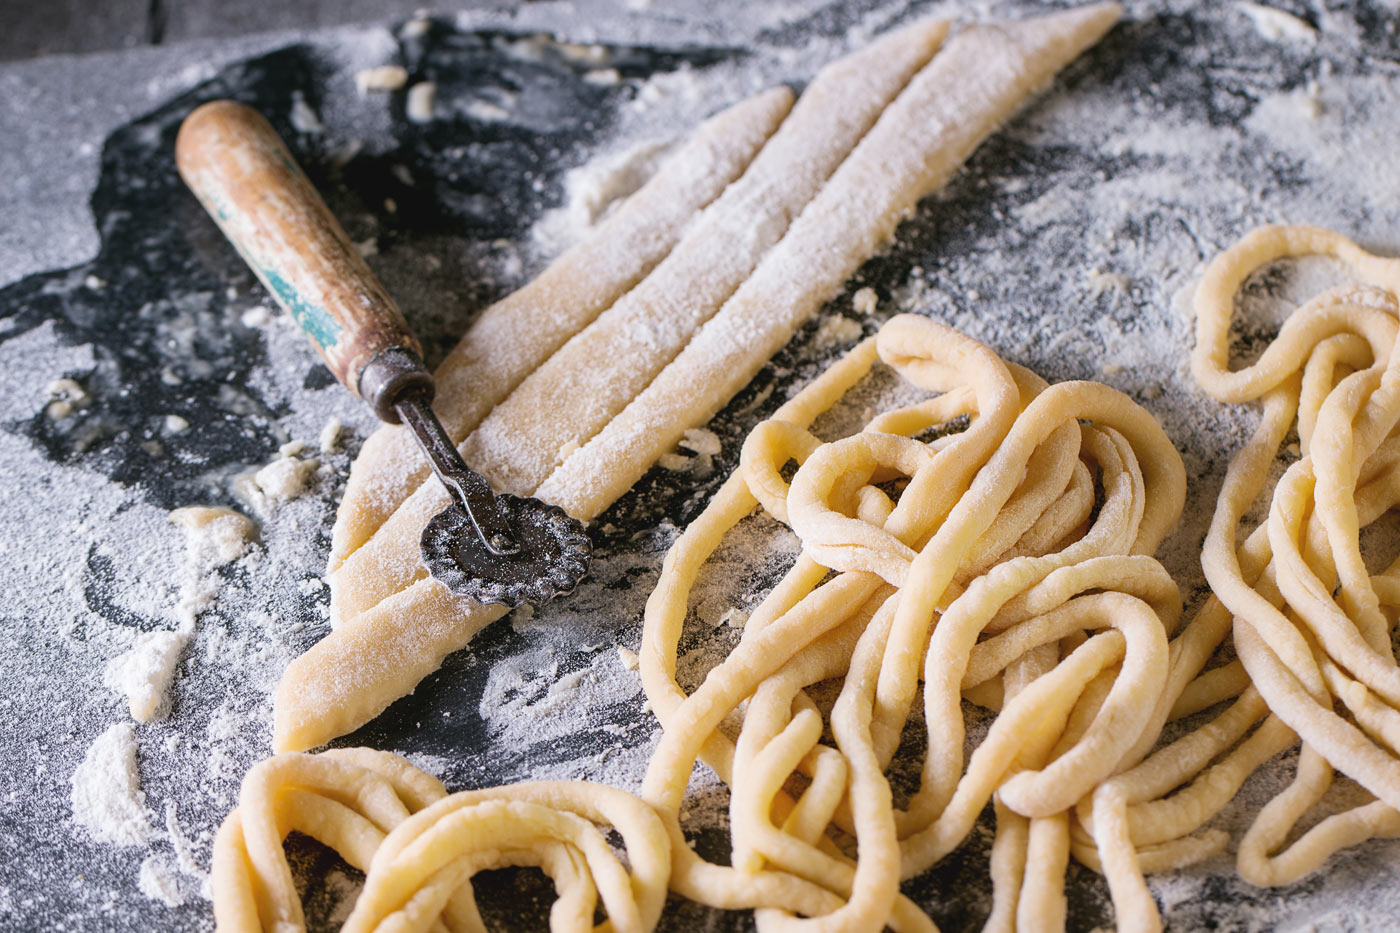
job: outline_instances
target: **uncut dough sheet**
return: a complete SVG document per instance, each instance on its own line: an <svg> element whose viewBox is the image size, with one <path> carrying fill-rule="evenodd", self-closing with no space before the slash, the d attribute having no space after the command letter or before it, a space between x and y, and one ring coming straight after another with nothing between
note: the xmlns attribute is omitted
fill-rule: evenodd
<svg viewBox="0 0 1400 933"><path fill-rule="evenodd" d="M213 830L234 803L242 775L270 751L271 696L285 667L326 634L329 593L320 583L349 464L376 429L371 412L318 372L314 353L267 301L174 174L169 148L178 122L198 101L233 95L268 113L396 297L438 360L485 307L533 279L576 233L574 174L682 136L724 106L785 82L800 86L823 64L922 14L964 14L965 7L842 2L654 4L649 12L590 0L473 12L418 35L397 25L116 55L7 65L7 163L20 178L0 229L0 468L24 494L0 497L7 547L0 574L7 601L0 637L0 684L4 684L0 927L205 931L210 909L199 893ZM538 778L585 778L636 789L658 728L619 649L639 646L641 610L667 546L733 466L746 432L834 357L897 310L936 316L1052 380L1096 378L1127 391L1160 419L1187 459L1187 515L1163 556L1189 596L1199 584L1199 545L1226 462L1255 422L1253 411L1211 403L1189 378L1189 290L1202 262L1258 224L1286 220L1327 224L1381 254L1400 254L1397 74L1388 3L1238 4L1129 0L1124 21L981 147L941 194L918 205L887 252L867 263L713 420L721 453L683 472L656 467L592 524L599 548L591 576L571 599L487 627L412 694L344 741L405 753L456 789ZM1400 843L1379 840L1338 855L1316 877L1282 889L1255 889L1236 878L1228 857L1150 879L1169 930L1387 929L1400 906L1393 872ZM187 565L186 532L167 519L174 507L221 503L257 518L258 534L248 552L217 572L169 686L166 717L138 725L103 671L148 633L175 631ZM792 541L759 519L747 525L703 581L683 643L682 680L692 686L737 636L730 623L792 559ZM988 905L986 827L907 890L948 931L978 928ZM87 759L130 748L142 798L129 834L100 833L74 811L74 781ZM319 463L304 493L261 516L230 492L232 478L271 462L294 439ZM358 882L314 847L291 845L313 930L332 929ZM401 95L357 95L356 71L400 60L439 84L433 124L408 124ZM1269 275L1248 290L1241 325L1247 349L1327 268ZM525 873L484 880L481 899L489 920L545 919L549 889ZM684 819L700 851L725 852L725 795L701 769ZM1082 933L1111 924L1101 880L1075 865L1069 871L1069 928ZM1290 776L1288 754L1246 784L1243 803L1213 824L1239 836L1248 813ZM751 929L749 918L672 903L663 931ZM62 420L46 415L51 382L75 380L88 395ZM831 423L901 399L879 381L861 390ZM1002 0L977 6L977 17L1043 13L1041 3ZM536 30L603 44L598 52L529 40ZM289 120L299 101L319 116L324 132L298 130ZM323 453L317 440L334 417L339 441Z"/></svg>
<svg viewBox="0 0 1400 933"><path fill-rule="evenodd" d="M708 420L891 233L919 198L945 181L981 140L1056 72L1105 33L1121 12L1115 4L1096 4L1058 14L1008 23L967 25L941 50L946 24L929 20L894 32L822 69L744 173L701 213L655 269L521 381L460 444L465 459L507 492L538 495L587 521L612 503L689 429ZM454 598L422 568L418 552L423 525L448 502L437 483L423 484L330 576L334 633L287 669L275 708L275 745L280 751L312 748L359 725L437 667L443 657L504 612ZM468 357L491 357L491 344L469 331L458 350ZM621 212L651 203L645 187L620 207ZM375 458L365 466L398 473L399 465ZM346 519L358 522L363 509L352 499ZM439 404L451 412L451 395Z"/></svg>

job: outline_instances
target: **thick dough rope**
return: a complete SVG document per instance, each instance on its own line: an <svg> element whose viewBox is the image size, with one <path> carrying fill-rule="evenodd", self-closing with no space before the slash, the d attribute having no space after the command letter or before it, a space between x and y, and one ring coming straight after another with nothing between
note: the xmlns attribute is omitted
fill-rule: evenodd
<svg viewBox="0 0 1400 933"><path fill-rule="evenodd" d="M670 868L670 843L661 821L645 803L624 791L584 782L537 782L448 795L437 780L396 755L367 749L338 749L315 755L288 753L260 763L244 779L239 806L222 824L214 845L213 888L216 921L220 931L304 930L305 922L282 842L293 829L324 843L367 877L344 931L485 931L469 883L476 872L508 866L538 866L553 880L558 896L550 914L553 931L592 931L599 900L607 916L598 932L643 933L654 928L664 905ZM614 854L599 826L615 828L621 837L630 870Z"/></svg>
<svg viewBox="0 0 1400 933"><path fill-rule="evenodd" d="M1396 564L1373 576L1363 560L1359 532L1400 501L1396 462L1400 450L1400 354L1394 354L1400 261L1372 256L1338 234L1313 227L1287 226L1258 229L1215 260L1197 293L1198 341L1192 367L1204 389L1223 401L1264 400L1264 418L1259 430L1232 463L1202 558L1210 586L1234 615L1233 636L1241 661L1272 716L1301 737L1303 750L1293 784L1262 810L1240 845L1239 869L1248 880L1263 884L1287 883L1315 869L1336 850L1374 835L1400 835L1400 672L1390 637L1397 602ZM1292 313L1260 361L1237 372L1228 367L1228 336L1236 291L1248 276L1272 261L1311 255L1337 258L1365 284L1326 291ZM1336 768L1374 795L1377 800L1328 818L1275 857L1271 853L1326 791ZM1273 491L1267 520L1236 554L1236 528L1258 497L1295 412L1302 457L1289 466Z"/></svg>
<svg viewBox="0 0 1400 933"><path fill-rule="evenodd" d="M1290 883L1317 869L1333 852L1371 837L1400 835L1400 815L1393 807L1400 784L1394 685L1398 677L1388 629L1400 606L1399 562L1373 576L1360 558L1359 531L1400 501L1400 441L1391 435L1400 412L1392 386L1400 263L1368 254L1336 233L1312 227L1288 226L1258 229L1212 262L1196 294L1197 342L1191 365L1198 382L1221 402L1263 401L1262 417L1252 436L1231 462L1203 550L1203 566L1214 593L1173 645L1167 717L1176 720L1229 700L1222 711L1100 786L1078 805L1071 831L1075 856L1107 875L1121 928L1160 930L1160 919L1142 874L1186 865L1225 847L1225 833L1202 828L1262 764L1304 739L1293 784L1262 808L1238 845L1237 866L1244 879L1263 886ZM1249 276L1273 261L1315 255L1338 259L1365 284L1327 290L1295 310L1257 362L1236 372L1229 368L1229 338L1236 294ZM1379 799L1327 817L1277 854L1292 830L1326 792L1336 767L1354 778ZM1237 529L1265 492L1271 469L1295 423L1302 453L1272 491L1268 519L1239 541ZM1231 635L1240 661L1202 670Z"/></svg>
<svg viewBox="0 0 1400 933"><path fill-rule="evenodd" d="M762 929L934 930L932 920L898 891L901 880L925 870L964 839L989 800L998 812L993 930L1064 925L1064 874L1074 842L1072 808L1159 730L1170 671L1167 637L1181 612L1176 586L1150 554L1180 513L1185 485L1180 457L1152 418L1123 395L1092 382L1051 385L942 324L907 314L893 319L756 428L745 445L741 466L672 549L648 607L641 654L644 685L665 729L639 796L585 781L527 784L447 795L439 783L397 756L362 749L278 756L254 768L215 845L215 912L224 930L299 929L304 923L281 842L295 828L332 847L368 876L346 930L481 929L469 881L477 871L507 865L538 865L556 882L552 929L588 929L600 901L612 930L650 930L658 920L668 888L713 907L754 908ZM802 536L805 550L750 618L738 647L688 697L675 680L676 651L691 586L726 532L760 506ZM859 434L823 444L807 428L868 374L878 357L932 397L875 418ZM732 868L706 862L690 849L679 822L680 805L696 759L703 757L731 786ZM886 777L923 683L925 761L920 784L898 808ZM963 762L964 695L999 711L971 760ZM823 681L840 685L836 703L826 715L807 691ZM625 870L596 826L615 826L628 852ZM743 705L736 737L720 728Z"/></svg>
<svg viewBox="0 0 1400 933"><path fill-rule="evenodd" d="M1070 810L1160 730L1170 665L1167 638L1181 612L1176 586L1151 554L1180 514L1186 485L1180 457L1151 416L1118 392L1089 382L1051 386L942 324L901 315L805 389L750 435L741 466L673 547L648 606L641 654L644 685L665 730L642 790L665 821L673 842L673 890L715 907L755 907L763 929L931 929L929 918L898 894L898 882L927 868L962 842L990 799L1002 815L992 869L998 895L993 927L1043 928L1063 919L1063 871L1071 849ZM739 646L688 696L676 681L676 654L691 588L727 532L759 505L803 539L803 554L751 615ZM870 370L877 355L932 398L877 418L860 434L823 444L807 428ZM679 822L680 805L696 759L704 759L731 787L732 868L707 863L687 847ZM885 774L908 727L922 681L925 756L919 787L898 807ZM987 737L964 763L964 695L1000 709ZM826 680L841 684L835 706L825 716L806 690ZM967 430L925 442L910 436L967 416ZM734 737L720 727L742 708L742 726ZM782 478L788 462L799 464L790 484Z"/></svg>

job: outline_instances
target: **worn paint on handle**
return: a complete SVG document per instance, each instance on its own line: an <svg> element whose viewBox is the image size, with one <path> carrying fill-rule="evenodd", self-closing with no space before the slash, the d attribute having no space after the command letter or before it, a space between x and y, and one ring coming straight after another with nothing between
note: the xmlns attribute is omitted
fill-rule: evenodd
<svg viewBox="0 0 1400 933"><path fill-rule="evenodd" d="M257 111L232 101L216 101L197 108L183 123L175 146L179 173L268 290L310 338L335 376L358 396L359 376L367 363L384 350L398 346L422 353L398 308L384 290L271 126Z"/></svg>

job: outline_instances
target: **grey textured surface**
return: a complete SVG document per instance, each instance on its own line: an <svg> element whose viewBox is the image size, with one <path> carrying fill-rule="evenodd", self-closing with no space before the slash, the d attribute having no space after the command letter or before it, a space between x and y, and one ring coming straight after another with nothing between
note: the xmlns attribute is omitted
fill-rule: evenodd
<svg viewBox="0 0 1400 933"><path fill-rule="evenodd" d="M30 0L11 0L0 7L0 61L30 58L51 54L80 53L128 48L145 44L151 40L150 0L47 0L41 3Z"/></svg>
<svg viewBox="0 0 1400 933"><path fill-rule="evenodd" d="M194 883L181 875L185 904L172 908L139 892L140 862L176 855L172 836L130 849L94 842L72 820L67 783L95 737L128 715L101 672L134 631L166 627L184 544L164 516L169 506L230 499L228 478L337 416L349 427L349 449L329 456L312 493L266 518L255 556L229 569L178 674L171 717L136 730L142 781L157 827L171 807L199 865L207 865L210 834L234 800L242 772L268 751L268 695L284 662L321 634L325 543L349 459L372 418L319 371L309 348L278 321L255 323L262 296L173 176L167 157L177 120L198 100L230 92L260 103L287 133L293 91L314 102L327 132L289 137L356 237L377 236L375 267L438 354L480 306L539 267L526 231L561 195L564 170L630 135L665 131L776 80L803 81L816 63L919 11L961 9L971 18L1040 8L1030 1L907 8L902 4L788 2L751 10L729 0L702 8L633 10L620 3L526 4L443 23L431 46L416 50L385 28L325 30L0 67L0 168L11 181L0 209L0 520L6 530L0 584L8 596L0 629L0 927L20 929L206 929L212 921ZM1296 6L1319 35L1271 38L1238 5L1133 3L1128 20L977 153L968 169L903 227L896 245L860 272L882 299L873 319L853 314L847 292L823 310L871 329L897 307L938 316L1052 378L1102 378L1143 400L1185 452L1192 485L1187 518L1165 557L1188 588L1215 484L1251 415L1203 402L1182 367L1191 338L1177 299L1206 258L1254 224L1283 219L1331 223L1383 252L1400 248L1399 180L1386 144L1400 129L1393 105L1400 80L1391 8L1363 2L1332 10ZM656 730L634 683L592 693L520 724L566 676L620 677L613 646L638 644L641 608L667 543L704 503L753 424L836 352L809 326L711 426L725 445L716 474L696 483L655 470L601 520L597 569L576 596L530 619L494 626L385 716L349 739L415 755L455 789L542 776L589 777L635 788ZM1254 890L1234 877L1227 858L1153 881L1170 929L1385 929L1400 898L1395 843L1373 843L1340 855L1317 877L1279 891ZM494 30L710 49L706 64L638 52L637 75L601 91L555 65L530 72L554 92L597 106L521 112L494 129L471 121L464 104L499 75ZM972 929L986 912L986 829L907 890L949 930ZM403 120L401 100L355 96L353 71L398 56L439 77L443 119L426 129ZM1078 867L1070 872L1070 927L1085 931L1109 921L1102 882ZM94 396L90 407L62 425L46 421L44 386L58 375L80 379ZM748 919L676 902L665 920L669 930L744 928ZM650 74L683 74L662 112L629 109ZM536 913L542 890L505 883L490 895L507 916L523 899ZM1288 756L1246 787L1253 802L1287 779ZM713 807L697 806L702 850L722 845ZM312 914L324 920L344 891L331 884L312 888ZM414 191L394 188L398 212L381 208L396 163L409 167ZM356 138L363 154L337 175L331 154ZM331 861L302 846L297 862L318 878ZM160 427L169 412L189 419L192 430L172 435ZM1249 811L1234 809L1220 823L1238 834ZM1309 84L1317 84L1318 113L1308 118Z"/></svg>

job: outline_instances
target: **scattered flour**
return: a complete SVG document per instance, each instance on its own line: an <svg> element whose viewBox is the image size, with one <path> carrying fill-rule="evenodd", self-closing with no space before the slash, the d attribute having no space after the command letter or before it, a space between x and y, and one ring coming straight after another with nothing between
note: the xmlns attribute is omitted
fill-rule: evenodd
<svg viewBox="0 0 1400 933"><path fill-rule="evenodd" d="M562 205L545 213L534 229L534 237L548 254L558 253L577 242L615 206L646 183L675 145L675 140L657 140L653 139L595 157L583 165L568 171L564 178L565 198Z"/></svg>
<svg viewBox="0 0 1400 933"><path fill-rule="evenodd" d="M131 716L138 722L149 722L164 717L169 711L168 689L199 615L214 606L220 582L214 571L244 556L258 529L250 519L226 507L190 506L171 511L169 521L185 529L187 557L182 573L179 601L175 608L176 630L137 633L131 648L108 663L103 671L103 685L126 696Z"/></svg>
<svg viewBox="0 0 1400 933"><path fill-rule="evenodd" d="M1386 248L1399 242L1392 222L1367 208L1400 190L1387 113L1398 86L1385 69L1316 78L1271 91L1262 68L1248 88L1257 103L1240 123L1207 123L1173 101L1197 98L1146 87L1086 83L1069 94L1056 92L1006 127L1005 137L1032 154L1042 142L1121 159L1103 179L1079 168L1046 177L968 178L991 192L973 197L1001 213L985 234L947 235L946 249L881 305L873 289L861 288L850 301L861 316L902 307L941 317L1053 378L1090 375L1111 358L1126 386L1151 398L1170 388L1169 405L1153 406L1200 475L1224 466L1208 461L1250 419L1196 398L1181 363L1190 340L1189 302L1172 314L1174 292L1188 293L1201 261L1255 222L1296 218L1331 224ZM317 592L296 583L324 569L315 536L334 488L327 482L302 496L315 464L302 460L301 488L281 504L257 487L265 508L282 508L265 549L238 550L254 578L237 586L206 571L180 583L180 617L191 619L236 595L236 626L203 625L182 650L209 675L228 675L229 699L203 697L199 710L181 708L176 721L143 731L143 751L173 771L146 774L153 800L163 803L174 860L151 857L142 862L142 891L184 892L155 882L200 875L199 862L249 763L266 753L267 696L286 661L301 649L291 601L315 599ZM601 651L565 675L550 663L598 637L600 619L632 643L650 577L675 529L646 529L648 547L599 560L603 582L633 582L633 592L587 582L568 604L508 617L524 647L493 666L479 711L499 748L518 748L595 729L597 711L636 696L627 650ZM572 175L553 230L570 243L654 170L647 139L682 130L716 107L781 78L804 79L841 39L816 36L807 48L769 49L738 64L661 73L641 82L608 146L619 164L608 170L598 159ZM136 772L135 734L129 722L103 732L73 776L73 820L96 839L129 846L161 843ZM746 522L696 591L709 641L684 656L692 679L712 667L753 606L704 589L726 587L751 600L761 594L764 575L747 573L757 554L767 573L792 554L792 537L765 520ZM625 748L573 753L523 777L588 776L634 787L647 761L644 741L636 754ZM1271 8L1249 3L1218 13L1272 40L1327 49L1330 34ZM1184 905L1232 881L1228 864L1205 872L1154 876L1153 889ZM75 657L100 659L139 648L118 625L88 616L80 619L97 637L71 645ZM700 769L685 819L708 815L720 826L726 799L710 774ZM146 617L170 611L171 594L152 587L150 575L115 583L122 605L159 604ZM331 403L296 395L296 430L313 433L325 420ZM1284 188L1269 188L1271 172L1253 167L1260 155L1287 160L1299 177ZM1190 515L1178 538L1179 566L1195 565L1201 523ZM1088 268L1118 269L1140 294L1125 296L1115 282L1085 283ZM408 72L389 65L387 80L356 81L362 93L406 87ZM376 143L327 140L330 161L343 164ZM41 399L70 415L88 401L81 382L67 379L81 395ZM241 312L245 325L260 327L287 316L256 304ZM344 916L358 884L335 872L330 882ZM181 830L163 782L177 780L190 832ZM1130 322L1079 314L1081 303L1131 311ZM1209 515L1210 491L1192 481L1193 513ZM81 371L64 363L27 383L29 405L48 375ZM80 606L85 578L75 571L66 597ZM150 648L149 669L161 667L167 656ZM542 220L533 233L543 243L552 228ZM752 404L763 405L775 391L770 384ZM268 382L299 390L299 378ZM1391 852L1372 843L1358 853ZM726 445L740 436L720 427ZM637 731L655 728L644 714ZM936 214L942 201L919 209Z"/></svg>

